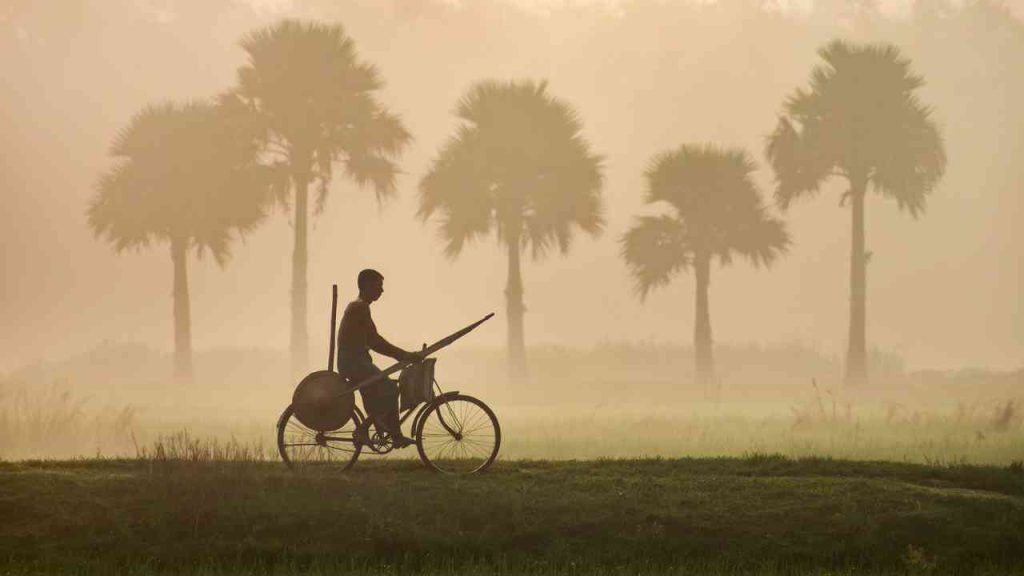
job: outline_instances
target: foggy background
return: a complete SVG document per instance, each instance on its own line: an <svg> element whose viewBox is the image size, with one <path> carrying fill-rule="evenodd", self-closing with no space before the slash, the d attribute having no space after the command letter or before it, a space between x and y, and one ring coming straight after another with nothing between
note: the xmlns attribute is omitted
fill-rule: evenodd
<svg viewBox="0 0 1024 576"><path fill-rule="evenodd" d="M523 263L527 344L584 347L611 342L690 344L693 332L693 275L683 274L641 303L620 254L619 240L637 215L656 213L642 204L643 174L653 155L687 142L742 146L758 161L762 194L770 196L773 181L762 151L787 95L807 84L819 47L834 37L897 43L927 83L920 95L941 127L949 159L947 174L917 221L874 193L867 202L868 290L868 346L900 354L911 368L1020 368L1024 354L1024 316L1021 312L1024 145L1024 12L1018 4L918 2L869 3L843 0L761 3L756 0L594 2L377 0L70 0L59 2L3 0L0 17L0 372L38 361L78 355L106 342L129 342L169 352L173 343L170 257L166 243L119 256L87 229L85 211L99 175L112 164L107 151L115 134L146 104L211 97L229 88L245 58L237 42L245 33L288 16L341 22L362 59L377 66L385 85L378 98L401 118L415 139L401 157L397 198L378 208L372 192L336 174L324 212L311 220L309 270L311 364L326 362L331 284L337 282L342 302L355 297L355 273L370 266L385 274L385 295L373 311L383 335L406 349L430 342L493 310L499 316L457 346L503 348L506 260L494 239L471 246L456 260L446 260L436 226L415 220L417 183L457 123L451 111L470 85L482 79L546 79L551 94L576 106L592 149L605 159L606 230L598 240L579 235L568 255ZM836 182L784 214L794 241L789 253L767 271L741 263L712 271L711 316L715 342L775 346L797 344L839 356L845 349L848 319L850 226L848 208L838 208L842 183ZM193 347L287 349L292 235L288 215L278 211L234 249L226 268L190 258Z"/></svg>

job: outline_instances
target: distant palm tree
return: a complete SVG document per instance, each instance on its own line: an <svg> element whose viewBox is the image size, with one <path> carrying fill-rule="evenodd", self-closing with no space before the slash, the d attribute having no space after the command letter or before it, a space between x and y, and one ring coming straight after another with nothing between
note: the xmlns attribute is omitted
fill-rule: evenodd
<svg viewBox="0 0 1024 576"><path fill-rule="evenodd" d="M601 189L603 181L601 163L581 134L582 122L569 104L548 94L546 82L519 81L505 82L485 81L474 85L459 103L455 113L464 122L442 148L429 173L421 179L419 216L425 221L438 212L441 216L441 231L449 258L457 256L466 243L494 231L498 242L507 249L508 271L506 292L510 370L514 376L523 376L526 371L523 294L520 255L529 246L535 259L555 248L566 254L576 227L593 236L603 229Z"/></svg>
<svg viewBox="0 0 1024 576"><path fill-rule="evenodd" d="M375 97L383 84L375 68L358 60L353 42L338 24L305 23L293 20L286 20L247 35L240 43L248 55L248 64L239 68L237 94L258 112L267 131L266 150L288 169L294 193L294 243L291 296L292 300L291 345L293 368L305 369L308 345L307 318L307 249L309 184L319 183L315 208L318 213L325 203L335 161L341 160L346 174L360 186L371 185L379 201L394 193L397 168L393 160L411 138L399 118L385 110ZM280 199L287 205L287 195Z"/></svg>
<svg viewBox="0 0 1024 576"><path fill-rule="evenodd" d="M177 379L188 380L192 378L191 321L187 273L187 251L193 247L199 256L208 250L222 267L230 256L230 243L235 233L242 234L254 228L264 216L261 207L270 195L270 189L274 181L270 169L257 163L259 141L246 109L227 97L220 104L192 103L181 105L170 103L146 107L116 136L110 151L117 163L99 179L97 192L87 211L88 223L95 234L111 243L116 251L146 248L153 242L169 242L172 263L175 343L174 367Z"/></svg>
<svg viewBox="0 0 1024 576"><path fill-rule="evenodd" d="M788 248L789 238L784 223L768 214L752 177L756 166L745 151L738 149L725 149L710 145L698 146L685 145L673 151L657 155L645 175L647 180L646 202L651 203L665 202L673 209L670 215L642 217L622 238L622 253L635 279L638 292L643 299L652 288L667 284L674 273L692 268L696 279L694 344L696 375L701 384L709 384L714 373L708 292L711 264L716 258L720 265L729 265L737 254L758 266L769 265Z"/></svg>
<svg viewBox="0 0 1024 576"><path fill-rule="evenodd" d="M799 89L785 102L783 114L767 145L767 155L776 175L775 199L782 209L787 209L795 198L816 193L824 181L834 176L844 178L850 187L843 195L841 205L849 200L852 207L852 223L850 321L845 381L854 385L866 380L866 266L870 254L865 249L864 212L866 194L870 187L884 196L892 198L915 218L924 210L926 197L935 187L944 173L946 162L943 140L928 108L919 102L916 92L925 82L910 70L910 61L893 45L858 46L835 40L818 52L825 64L816 66L812 73L809 91Z"/></svg>

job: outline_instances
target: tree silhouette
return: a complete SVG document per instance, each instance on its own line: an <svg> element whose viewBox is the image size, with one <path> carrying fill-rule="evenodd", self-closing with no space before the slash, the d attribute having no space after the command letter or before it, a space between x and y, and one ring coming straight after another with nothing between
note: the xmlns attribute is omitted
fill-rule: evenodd
<svg viewBox="0 0 1024 576"><path fill-rule="evenodd" d="M722 267L731 264L735 255L744 257L756 266L769 265L789 246L789 237L784 223L768 214L751 175L757 167L747 153L739 149L725 149L710 145L700 146L684 145L677 149L656 156L645 174L647 182L646 203L666 203L673 209L670 215L640 217L637 223L622 237L622 254L634 277L639 295L644 299L652 288L667 284L675 273L692 269L696 278L694 345L696 375L701 383L707 385L714 376L712 337L708 292L711 264L715 259Z"/></svg>
<svg viewBox="0 0 1024 576"><path fill-rule="evenodd" d="M916 92L925 82L910 70L910 61L893 45L858 46L834 40L818 52L825 63L815 67L811 75L810 90L799 89L785 102L783 114L767 145L767 154L776 176L775 199L784 211L795 198L817 192L824 181L834 176L845 179L850 187L842 196L841 205L850 200L852 223L849 336L845 380L853 385L866 380L866 265L871 254L865 251L864 210L867 191L871 188L886 197L892 198L915 218L924 210L926 198L942 177L946 163L943 141L929 109L919 102Z"/></svg>
<svg viewBox="0 0 1024 576"><path fill-rule="evenodd" d="M513 376L524 376L526 371L523 293L520 256L529 247L534 258L542 257L555 247L564 254L569 250L575 227L593 236L603 229L601 190L603 181L601 159L593 154L581 134L582 125L572 106L548 93L546 82L518 81L505 82L485 81L474 85L458 104L455 114L464 122L442 148L429 173L421 179L419 216L425 221L437 212L441 215L440 228L448 257L456 257L468 242L493 232L508 254L507 298L509 366Z"/></svg>
<svg viewBox="0 0 1024 576"><path fill-rule="evenodd" d="M109 242L117 252L147 247L154 242L169 243L173 268L173 300L175 345L174 364L176 378L187 381L192 379L191 322L186 253L193 247L200 258L207 250L222 267L230 256L230 244L235 234L243 234L254 228L264 216L262 207L269 197L275 180L272 169L258 163L259 138L245 107L232 98L224 98L219 104L197 103L182 104L166 103L147 107L133 117L128 126L115 137L109 153L116 158L114 166L100 177L96 192L87 211L88 224L97 236Z"/></svg>
<svg viewBox="0 0 1024 576"><path fill-rule="evenodd" d="M291 296L292 301L291 340L292 363L295 370L304 369L307 358L307 251L309 186L318 183L315 211L323 209L336 160L341 160L346 175L361 186L371 185L379 201L394 194L397 169L394 159L411 138L399 118L386 110L375 98L382 85L378 71L371 65L358 60L353 42L338 24L305 23L293 20L284 20L275 25L255 31L243 38L241 45L248 55L248 63L238 70L238 95L256 110L267 130L265 151L275 156L289 171L294 199L294 242ZM288 195L280 198L287 207Z"/></svg>

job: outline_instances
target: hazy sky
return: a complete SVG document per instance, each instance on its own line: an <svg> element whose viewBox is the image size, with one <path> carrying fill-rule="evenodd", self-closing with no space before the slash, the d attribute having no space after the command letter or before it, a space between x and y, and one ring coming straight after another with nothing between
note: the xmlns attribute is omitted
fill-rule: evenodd
<svg viewBox="0 0 1024 576"><path fill-rule="evenodd" d="M615 9L627 4L633 0L508 0L512 3L526 8L544 11L566 6L595 6ZM273 12L277 13L286 12L295 8L295 0L237 0L253 7L261 12ZM878 5L884 10L890 12L905 12L912 3L910 0L879 0ZM807 10L813 5L813 0L774 0L774 4L786 9ZM444 0L450 4L460 6L468 3L472 0ZM692 4L713 4L718 0L689 0ZM663 3L678 2L683 2L688 0L662 0ZM960 5L964 0L954 0L953 4ZM1015 3L1007 2L1011 7Z"/></svg>
<svg viewBox="0 0 1024 576"><path fill-rule="evenodd" d="M1001 62L977 56L971 38L928 44L900 32L868 31L786 21L752 24L655 8L617 21L553 10L549 19L515 12L490 12L465 2L449 22L411 1L301 2L258 0L258 11L236 3L210 16L204 3L145 0L145 14L96 0L71 3L64 13L22 0L0 12L0 66L6 73L0 88L0 198L0 249L4 275L0 295L0 369L88 350L105 341L140 342L166 350L172 344L170 259L165 245L119 256L89 233L83 217L99 174L111 165L106 153L111 139L141 107L154 101L208 97L230 87L244 55L236 43L241 35L282 15L338 19L387 82L380 98L407 123L416 140L403 157L398 197L380 208L369 193L339 176L323 213L314 219L310 237L310 322L313 354L326 347L330 284L339 283L343 299L354 296L354 274L369 265L385 272L387 293L375 310L378 323L395 343L414 347L494 310L499 320L473 336L472 345L502 345L506 261L492 239L471 247L456 261L444 259L434 225L415 220L417 182L457 124L450 110L468 87L482 78L547 78L552 92L576 106L591 144L605 158L607 229L598 240L579 236L569 256L524 262L527 342L584 345L610 340L690 343L693 324L693 278L684 274L641 304L619 255L619 240L637 215L659 212L642 204L643 172L653 155L686 142L712 142L745 147L762 165L756 177L767 194L772 176L763 165L763 143L787 94L806 83L818 45L836 35L873 38L900 33L929 82L924 93L948 139L951 170L917 222L874 195L868 203L869 283L869 344L904 354L912 366L1019 366L1024 356L1020 235L1014 219L1023 214L1015 165L1001 156L1018 145L1019 127L1007 123L1000 106L1013 81L998 72ZM743 263L712 272L711 309L715 341L777 345L798 342L838 355L846 347L850 212L838 207L838 184L786 214L796 244L772 270L756 270ZM278 212L234 249L234 257L223 270L208 260L189 262L195 347L228 346L287 347L291 236L288 217ZM977 44L997 41L980 34Z"/></svg>
<svg viewBox="0 0 1024 576"><path fill-rule="evenodd" d="M513 4L543 13L565 6L581 6L605 8L613 13L634 0L508 0ZM295 9L295 0L236 0L250 6L261 13L276 14L283 14ZM902 15L908 13L913 0L877 0L877 4L882 11L891 15ZM774 5L786 10L808 11L813 4L813 0L766 0ZM1024 13L1024 3L1020 0L1006 0L1004 4L1019 15ZM718 0L660 0L665 3L688 1L697 4L713 4ZM472 1L471 0L444 0L459 7ZM959 6L968 0L951 0L952 5ZM148 0L139 0L144 3Z"/></svg>

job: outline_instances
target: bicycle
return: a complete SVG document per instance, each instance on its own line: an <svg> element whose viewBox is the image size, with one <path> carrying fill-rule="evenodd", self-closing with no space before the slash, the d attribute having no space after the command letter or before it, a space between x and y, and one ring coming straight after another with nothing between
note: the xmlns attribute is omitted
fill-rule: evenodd
<svg viewBox="0 0 1024 576"><path fill-rule="evenodd" d="M387 455L395 448L388 432L374 426L365 443L355 437L356 428L364 424L367 415L355 404L355 391L400 370L399 386L401 398L400 423L404 426L411 416L411 434L422 462L433 470L450 474L470 474L484 471L493 464L500 448L501 430L495 413L483 401L456 391L444 392L434 376L436 359L427 357L449 345L492 317L493 313L423 349L421 361L396 363L375 376L353 384L333 370L335 336L337 289L334 285L332 304L331 335L328 369L309 374L296 386L292 402L279 417L277 425L278 450L284 463L294 469L302 467L332 468L342 471L350 469L367 448L371 455Z"/></svg>

